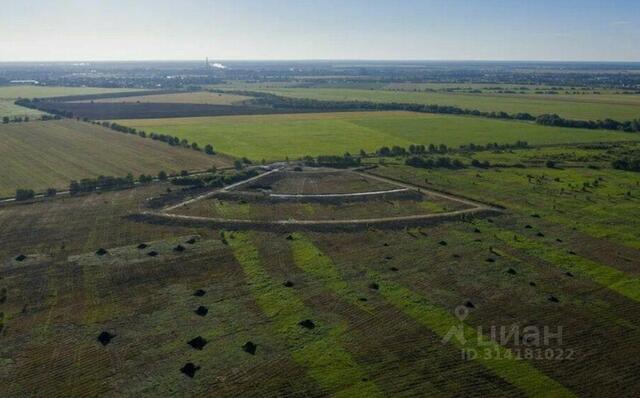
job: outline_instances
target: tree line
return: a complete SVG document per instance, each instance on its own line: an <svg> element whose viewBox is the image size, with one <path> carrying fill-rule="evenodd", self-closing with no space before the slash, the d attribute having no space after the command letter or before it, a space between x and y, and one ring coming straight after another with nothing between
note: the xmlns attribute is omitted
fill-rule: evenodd
<svg viewBox="0 0 640 398"><path fill-rule="evenodd" d="M129 127L113 122L105 121L101 123L93 122L92 123L101 125L112 130L123 133L137 135L143 138L149 138L166 143L172 146L180 146L186 148L190 148L197 151L203 151L210 156L215 154L212 144L208 144L201 148L197 142L190 142L186 139L170 135L152 132L148 134L144 131Z"/></svg>
<svg viewBox="0 0 640 398"><path fill-rule="evenodd" d="M542 125L549 126L564 127L588 129L594 129L617 130L628 132L640 132L640 119L636 119L628 121L620 122L612 119L598 120L576 120L563 118L556 114L544 114L536 117L536 123Z"/></svg>
<svg viewBox="0 0 640 398"><path fill-rule="evenodd" d="M518 149L524 149L529 148L528 142L519 140L512 144L507 144L489 143L485 145L480 145L472 143L458 146L458 148L449 147L445 144L433 145L435 144L423 145L411 145L407 148L396 146L389 147L383 146L376 151L374 155L381 157L393 157L426 154L443 154L455 152L473 152ZM364 158L368 154L362 149L359 154Z"/></svg>
<svg viewBox="0 0 640 398"><path fill-rule="evenodd" d="M412 156L405 161L405 165L418 168L432 169L443 168L454 170L466 168L470 166L476 168L484 169L495 168L525 168L526 166L520 163L512 164L505 164L501 163L491 164L488 160L482 161L473 158L469 165L458 159L446 157L426 158L416 156ZM547 167L553 167L548 165L547 165Z"/></svg>
<svg viewBox="0 0 640 398"><path fill-rule="evenodd" d="M458 159L452 159L448 157L439 157L435 159L413 156L405 161L405 164L412 167L429 169L438 168L457 169L461 169L466 167L464 163Z"/></svg>
<svg viewBox="0 0 640 398"><path fill-rule="evenodd" d="M349 152L341 156L323 155L315 157L307 156L303 158L305 165L313 167L323 167L342 168L357 167L361 165L361 159L357 157L352 156Z"/></svg>
<svg viewBox="0 0 640 398"><path fill-rule="evenodd" d="M219 174L215 173L198 176L187 176L171 179L172 184L181 186L204 187L208 187L217 188L232 184L258 175L258 171L254 169L246 169L244 170L239 170L233 173L227 174Z"/></svg>
<svg viewBox="0 0 640 398"><path fill-rule="evenodd" d="M231 184L256 176L259 172L254 169L247 169L237 170L232 173L217 173L215 166L210 169L208 174L194 176L190 176L188 170L183 170L177 175L169 176L165 171L161 171L155 176L148 174L142 174L136 178L130 173L123 177L111 176L99 176L96 178L85 178L78 180L71 180L69 184L69 194L72 196L100 191L108 191L131 188L137 184L147 184L157 180L162 182L171 179L172 184L181 186L206 187L216 188ZM34 199L36 194L33 189L16 189L15 201L24 201ZM44 197L52 197L57 195L57 190L54 188L49 188L44 192ZM250 164L247 158L239 161L244 164Z"/></svg>
<svg viewBox="0 0 640 398"><path fill-rule="evenodd" d="M36 121L61 120L61 117L57 115L47 115L45 114L38 117L20 116L16 116L12 117L6 116L2 117L2 124L17 123L28 122L33 120Z"/></svg>
<svg viewBox="0 0 640 398"><path fill-rule="evenodd" d="M137 179L130 173L123 177L111 176L99 176L96 178L86 178L79 180L71 180L68 189L71 196L85 193L89 193L97 191L106 191L130 188L135 186L136 182L143 184L153 182L155 178L161 181L166 181L169 177L165 171L160 171L156 177L148 174L141 174ZM15 197L16 201L23 201L35 198L36 194L33 189L16 189ZM58 192L55 188L47 188L43 195L46 197L52 197L56 196ZM184 170L180 173L183 175L188 175L188 171Z"/></svg>
<svg viewBox="0 0 640 398"><path fill-rule="evenodd" d="M631 171L640 172L640 157L636 158L629 158L625 158L617 159L612 162L612 167L619 170Z"/></svg>
<svg viewBox="0 0 640 398"><path fill-rule="evenodd" d="M75 195L81 193L86 193L93 192L98 190L102 191L120 189L132 187L136 184L132 174L129 174L124 177L102 176L95 178L85 178L78 181L76 180L71 180L69 186L69 191L70 195ZM140 176L140 182L146 182L148 177L145 175Z"/></svg>

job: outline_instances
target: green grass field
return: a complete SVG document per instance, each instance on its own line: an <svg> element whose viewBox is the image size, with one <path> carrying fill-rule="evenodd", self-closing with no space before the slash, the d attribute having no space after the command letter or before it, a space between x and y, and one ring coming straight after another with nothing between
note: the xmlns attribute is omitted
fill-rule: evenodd
<svg viewBox="0 0 640 398"><path fill-rule="evenodd" d="M413 103L447 105L490 112L495 111L503 111L509 113L527 112L536 115L548 113L556 113L566 118L595 120L609 118L620 120L628 120L640 118L640 95L617 95L612 93L571 95L564 94L552 95L483 93L479 94L439 92L419 92L395 90L373 89L327 88L292 88L288 87L268 88L259 88L255 87L256 91L264 91L283 96L335 101L364 101ZM243 89L252 90L252 85L244 85Z"/></svg>
<svg viewBox="0 0 640 398"><path fill-rule="evenodd" d="M602 150L582 150L568 147L519 150L512 153L494 154L488 152L476 153L473 158L481 160L489 160L493 163L512 164L518 162L526 164L527 168L466 169L453 171L444 169L428 170L410 167L398 163L390 167L377 167L376 173L396 178L400 178L422 184L426 181L432 186L459 193L478 200L485 200L505 206L512 212L518 213L525 217L535 213L541 216L545 224L552 222L594 237L640 249L640 222L638 222L640 190L637 173L611 169L610 161L623 155L604 155ZM543 159L554 159L558 165L555 169L544 167ZM528 222L538 227L543 221L527 220L522 226ZM598 165L598 169L587 168L587 165ZM471 162L467 159L461 158L466 164Z"/></svg>
<svg viewBox="0 0 640 398"><path fill-rule="evenodd" d="M484 144L491 142L512 143L518 140L525 140L534 145L584 142L638 140L640 136L616 132L545 127L529 123L446 115L421 114L406 112L356 112L352 113L330 113L254 116L242 116L131 120L122 120L118 123L144 130L176 135L198 143L210 142L217 151L236 156L245 156L255 160L278 160L286 157L295 158L307 155L342 154L347 151L355 154L361 149L372 151L384 146L419 144L443 144L454 146L471 143Z"/></svg>
<svg viewBox="0 0 640 398"><path fill-rule="evenodd" d="M221 166L227 165L227 161L220 157L214 157L188 149L172 147L164 143L135 136L119 133L93 125L69 120L55 121L0 124L0 185L0 196L12 196L17 188L28 188L41 191L49 187L63 189L67 187L70 180L103 175L123 176L130 172L136 176L142 173L157 174L161 169L170 172L178 172L183 169L192 170L203 170L214 164Z"/></svg>
<svg viewBox="0 0 640 398"><path fill-rule="evenodd" d="M136 102L145 103L190 103L201 104L224 105L231 105L251 98L250 97L230 94L224 94L202 91L198 92L181 93L169 94L162 94L131 97L113 98L99 99L92 101L98 103L119 103L123 102L128 103ZM78 102L89 102L87 100Z"/></svg>

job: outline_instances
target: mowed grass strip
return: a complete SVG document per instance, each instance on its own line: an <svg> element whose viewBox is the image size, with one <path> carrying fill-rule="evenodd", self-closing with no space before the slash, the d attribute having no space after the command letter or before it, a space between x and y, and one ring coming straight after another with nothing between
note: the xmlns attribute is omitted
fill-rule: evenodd
<svg viewBox="0 0 640 398"><path fill-rule="evenodd" d="M584 142L623 141L640 140L638 136L633 134L600 130L587 130L541 126L528 122L508 121L465 116L441 115L406 112L336 112L330 113L206 117L118 120L118 123L150 132L169 134L200 143L211 143L217 151L240 157L244 156L256 160L280 160L286 158L297 158L308 155L343 155L346 151L356 155L361 148L370 153L384 146L397 145L407 147L412 144L444 144L455 147L465 144L510 143L523 139L533 145Z"/></svg>
<svg viewBox="0 0 640 398"><path fill-rule="evenodd" d="M445 310L428 302L425 298L384 277L375 271L366 270L368 278L380 283L380 292L387 301L404 313L442 337L446 336L452 328L464 326L464 334L468 341L459 348L475 348L481 353L489 346L493 352L499 352L501 359L477 357L479 361L501 378L521 389L530 396L573 396L573 394L560 384L546 376L526 362L508 358L509 350L478 335L475 330L459 321ZM340 296L349 300L352 296L352 292L348 287L347 282L342 279L337 268L330 258L326 255L310 240L302 234L294 234L291 243L295 263L307 273L323 281L329 288ZM461 344L454 338L449 341L457 345ZM478 341L486 343L481 346Z"/></svg>
<svg viewBox="0 0 640 398"><path fill-rule="evenodd" d="M540 372L528 362L513 358L508 349L477 334L475 329L465 324L445 310L429 302L422 296L394 282L374 271L368 271L367 276L380 284L379 292L388 301L401 311L411 317L443 338L452 330L462 327L465 341L463 342L454 337L447 341L462 349L475 349L479 354L476 359L498 376L525 392L530 397L571 397L575 395L561 384ZM486 349L499 354L488 357L482 356Z"/></svg>
<svg viewBox="0 0 640 398"><path fill-rule="evenodd" d="M279 338L289 346L294 360L307 369L310 376L322 387L332 392L335 396L354 397L373 397L382 395L373 382L363 381L365 374L347 351L342 348L340 342L340 335L345 332L345 325L317 325L312 331L302 328L298 323L303 320L312 318L312 312L292 290L284 287L280 281L273 280L262 265L257 248L252 242L249 233L236 233L224 235L233 250L235 257L245 272L252 293L265 315L274 322L274 326Z"/></svg>
<svg viewBox="0 0 640 398"><path fill-rule="evenodd" d="M292 234L293 240L290 240L290 244L294 261L297 266L312 277L320 281L330 290L338 296L365 311L371 313L370 309L358 300L358 295L356 291L349 287L348 283L342 276L330 257L326 255L310 240L305 235L298 233Z"/></svg>
<svg viewBox="0 0 640 398"><path fill-rule="evenodd" d="M107 175L124 176L130 172L137 176L142 173L155 175L163 169L168 173L176 173L183 169L192 170L202 170L215 165L219 167L228 165L228 161L223 157L207 155L203 153L183 148L172 147L164 143L131 135L115 132L96 125L69 120L0 124L0 185L0 196L14 195L17 188L28 188L41 191L49 187L61 189L67 188L70 180Z"/></svg>
<svg viewBox="0 0 640 398"><path fill-rule="evenodd" d="M488 223L482 223L482 228L492 232L495 237L512 247L523 251L528 254L539 258L562 269L587 278L616 292L635 301L640 301L640 279L628 276L623 272L611 267L603 265L583 257L550 246L544 243L536 241L525 236L512 231L499 230Z"/></svg>

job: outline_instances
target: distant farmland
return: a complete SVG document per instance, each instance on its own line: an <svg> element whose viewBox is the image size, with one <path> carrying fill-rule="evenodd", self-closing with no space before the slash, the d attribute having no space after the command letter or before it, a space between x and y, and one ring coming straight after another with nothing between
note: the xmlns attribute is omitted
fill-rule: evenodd
<svg viewBox="0 0 640 398"><path fill-rule="evenodd" d="M230 94L215 93L203 91L192 92L152 95L144 95L132 97L119 97L99 99L92 102L99 103L170 103L193 104L228 105L230 105L250 99L250 97ZM89 102L89 100L85 100L84 102Z"/></svg>
<svg viewBox="0 0 640 398"><path fill-rule="evenodd" d="M137 176L142 173L157 174L161 169L170 172L178 172L183 169L194 170L206 169L212 165L223 166L228 164L228 160L219 156L211 156L188 149L172 147L161 142L116 132L95 125L67 120L57 121L0 124L0 183L0 196L12 196L17 188L28 188L41 191L49 187L66 188L70 180L103 175L123 176L130 172Z"/></svg>
<svg viewBox="0 0 640 398"><path fill-rule="evenodd" d="M563 94L551 95L483 93L465 93L402 91L341 88L291 88L287 87L271 88L254 88L250 85L246 85L239 88L250 90L263 91L283 96L333 101L369 101L385 103L394 102L446 105L489 112L494 111L501 111L509 113L527 112L536 115L548 113L555 113L567 118L592 120L610 118L622 121L634 119L640 117L640 95L618 95L614 93L570 95Z"/></svg>
<svg viewBox="0 0 640 398"><path fill-rule="evenodd" d="M94 120L121 119L137 119L160 118L216 116L229 115L247 115L260 114L289 113L293 111L263 107L236 105L219 105L199 103L166 103L108 102L104 103L90 102L55 102L42 102L38 104L39 109L51 112L65 112L76 117L87 118Z"/></svg>
<svg viewBox="0 0 640 398"><path fill-rule="evenodd" d="M20 98L44 98L73 95L83 95L132 91L131 89L119 88L74 87L60 87L38 86L27 85L23 86L0 86L0 117L9 116L9 117L20 116L40 116L43 112L15 105L14 101Z"/></svg>
<svg viewBox="0 0 640 398"><path fill-rule="evenodd" d="M46 86L37 86L28 85L24 86L4 86L0 87L0 98L6 99L25 98L46 98L62 96L80 95L124 92L131 91L141 91L141 89L113 88L89 87L68 87Z"/></svg>
<svg viewBox="0 0 640 398"><path fill-rule="evenodd" d="M472 143L479 144L494 143L513 143L518 140L524 140L533 145L584 142L640 140L640 136L628 133L547 127L529 123L460 116L425 114L405 112L354 112L350 113L332 113L236 116L134 120L120 120L118 123L144 130L170 134L201 143L211 143L218 151L236 156L246 156L255 160L265 159L272 160L301 157L307 155L336 154L341 155L348 151L355 154L361 149L372 152L383 146L422 144L443 144L454 146Z"/></svg>

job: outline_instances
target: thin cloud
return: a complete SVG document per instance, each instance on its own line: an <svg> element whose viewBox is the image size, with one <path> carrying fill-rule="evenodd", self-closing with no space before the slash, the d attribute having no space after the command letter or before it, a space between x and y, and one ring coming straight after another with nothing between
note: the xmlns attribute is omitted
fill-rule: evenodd
<svg viewBox="0 0 640 398"><path fill-rule="evenodd" d="M573 33L565 32L556 32L558 33L553 33L552 36L558 38L563 38L572 37L573 35Z"/></svg>
<svg viewBox="0 0 640 398"><path fill-rule="evenodd" d="M621 20L619 21L615 21L611 23L611 25L615 26L619 26L628 25L632 23L629 21Z"/></svg>

